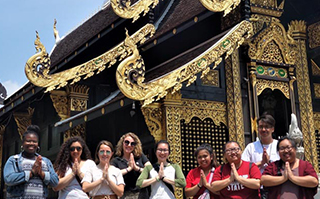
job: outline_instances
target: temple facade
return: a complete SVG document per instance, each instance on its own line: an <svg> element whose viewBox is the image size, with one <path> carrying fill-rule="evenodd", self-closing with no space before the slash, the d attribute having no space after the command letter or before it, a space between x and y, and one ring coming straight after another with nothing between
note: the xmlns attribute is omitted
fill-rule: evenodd
<svg viewBox="0 0 320 199"><path fill-rule="evenodd" d="M319 0L311 0L307 2L270 0L137 0L125 3L115 0L109 0L102 9L62 39L56 41L56 45L49 55L41 42L41 35L36 34L35 45L37 53L29 58L25 67L25 72L29 82L4 101L4 105L0 110L0 168L2 172L5 163L9 156L20 152L21 137L29 124L37 124L41 129L40 142L41 154L54 161L62 143L67 138L78 135L84 138L92 153L100 140L108 140L115 145L120 137L127 132L133 132L139 136L143 145L144 152L152 162L156 159L153 152L155 142L166 138L171 146L170 161L180 164L185 174L197 165L193 156L195 148L205 142L210 143L217 154L218 161L222 162L222 146L226 141L233 140L239 142L242 148L257 138L257 118L264 113L272 114L276 121L274 139L283 136L288 132L292 112L296 115L299 126L303 134L304 156L315 168L319 174L320 124L320 5ZM175 192L177 198L183 198L183 191L179 188ZM55 22L53 30L57 38L59 24ZM1 189L5 190L4 184L1 171ZM51 192L49 198L55 198L57 193ZM6 198L3 191L0 198Z"/></svg>

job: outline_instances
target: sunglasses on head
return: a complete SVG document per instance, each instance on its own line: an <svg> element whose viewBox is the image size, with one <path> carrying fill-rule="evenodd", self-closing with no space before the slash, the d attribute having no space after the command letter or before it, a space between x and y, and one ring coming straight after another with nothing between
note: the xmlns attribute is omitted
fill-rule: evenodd
<svg viewBox="0 0 320 199"><path fill-rule="evenodd" d="M127 140L125 140L124 143L126 146L132 145L130 146L136 146L137 143L135 142L131 142Z"/></svg>
<svg viewBox="0 0 320 199"><path fill-rule="evenodd" d="M82 150L82 147L76 146L78 147L70 147L70 151L74 152L75 150L80 151Z"/></svg>

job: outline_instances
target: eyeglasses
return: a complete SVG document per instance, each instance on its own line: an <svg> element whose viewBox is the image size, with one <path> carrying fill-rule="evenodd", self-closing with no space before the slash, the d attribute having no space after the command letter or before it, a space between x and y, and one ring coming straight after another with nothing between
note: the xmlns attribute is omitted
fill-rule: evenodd
<svg viewBox="0 0 320 199"><path fill-rule="evenodd" d="M131 142L127 140L125 140L124 143L126 146L132 145L130 146L136 146L137 143L135 142Z"/></svg>
<svg viewBox="0 0 320 199"><path fill-rule="evenodd" d="M78 147L70 147L70 151L74 152L75 150L80 151L82 151L82 147L76 146Z"/></svg>
<svg viewBox="0 0 320 199"><path fill-rule="evenodd" d="M271 126L258 126L258 129L263 129L268 130L272 128Z"/></svg>
<svg viewBox="0 0 320 199"><path fill-rule="evenodd" d="M108 155L112 154L111 153L111 151L107 150L100 150L99 153L100 155L104 155L106 153Z"/></svg>
<svg viewBox="0 0 320 199"><path fill-rule="evenodd" d="M240 150L240 149L238 146L237 148L233 148L227 149L224 151L228 154L230 154L234 152L234 153L238 153Z"/></svg>
<svg viewBox="0 0 320 199"><path fill-rule="evenodd" d="M158 149L156 150L160 153L168 153L170 151L167 149Z"/></svg>
<svg viewBox="0 0 320 199"><path fill-rule="evenodd" d="M288 151L288 152L292 150L293 146L285 146L283 147L279 147L279 152L281 152Z"/></svg>

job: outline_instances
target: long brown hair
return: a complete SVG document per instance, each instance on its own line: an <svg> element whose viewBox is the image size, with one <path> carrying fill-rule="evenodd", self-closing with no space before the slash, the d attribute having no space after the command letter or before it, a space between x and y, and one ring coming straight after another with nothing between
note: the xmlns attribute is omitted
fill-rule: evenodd
<svg viewBox="0 0 320 199"><path fill-rule="evenodd" d="M64 177L65 173L66 173L66 169L68 166L71 167L72 163L70 147L74 142L78 142L80 143L82 148L82 153L80 157L82 161L83 160L91 159L91 153L85 142L81 137L77 136L69 138L67 141L66 141L63 143L57 156L57 158L54 164L54 168L59 177Z"/></svg>
<svg viewBox="0 0 320 199"><path fill-rule="evenodd" d="M133 139L136 143L136 147L135 145L133 152L134 157L141 157L142 153L142 145L140 140L137 135L131 132L127 132L129 133L124 134L119 140L116 146L116 150L115 155L119 157L122 157L123 155L123 143L125 138L129 136L133 138Z"/></svg>

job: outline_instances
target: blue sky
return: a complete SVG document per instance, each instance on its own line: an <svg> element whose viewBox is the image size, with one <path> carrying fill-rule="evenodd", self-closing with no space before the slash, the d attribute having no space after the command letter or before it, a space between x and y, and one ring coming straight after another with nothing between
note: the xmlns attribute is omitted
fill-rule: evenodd
<svg viewBox="0 0 320 199"><path fill-rule="evenodd" d="M55 0L51 1L41 0L22 0L18 1L12 0L1 0L0 3L0 81L7 89L8 96L13 93L28 81L25 75L24 70L25 64L29 57L35 54L36 50L35 49L34 43L36 36L35 30L39 32L40 39L49 54L54 45L55 41L53 33L53 27L54 19L57 19L57 29L61 38L77 27L98 11L100 10L105 0Z"/></svg>

